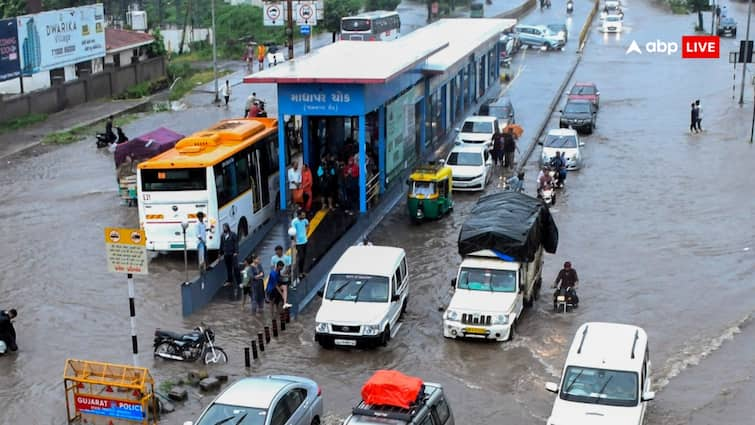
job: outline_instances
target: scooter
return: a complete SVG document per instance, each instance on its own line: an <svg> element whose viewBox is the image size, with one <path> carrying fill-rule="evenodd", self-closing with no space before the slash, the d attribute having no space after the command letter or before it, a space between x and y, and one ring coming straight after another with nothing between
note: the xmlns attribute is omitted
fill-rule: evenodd
<svg viewBox="0 0 755 425"><path fill-rule="evenodd" d="M573 1L569 0L566 5L566 10L567 14L572 14L574 10L574 6Z"/></svg>
<svg viewBox="0 0 755 425"><path fill-rule="evenodd" d="M555 295L553 304L554 312L558 312L563 310L563 314L567 312L569 307L573 308L577 306L576 299L576 294L572 287L562 288L558 289Z"/></svg>
<svg viewBox="0 0 755 425"><path fill-rule="evenodd" d="M556 200L556 195L553 186L548 186L539 190L538 197L544 201L546 205L551 206L555 204Z"/></svg>
<svg viewBox="0 0 755 425"><path fill-rule="evenodd" d="M97 133L96 136L96 147L99 148L103 148L108 147L111 142L111 138L105 133Z"/></svg>
<svg viewBox="0 0 755 425"><path fill-rule="evenodd" d="M181 334L169 331L164 331L158 328L155 332L153 345L154 349L154 355L164 359L180 361L195 361L201 357L203 360L204 364L217 363L227 363L228 359L227 355L222 348L214 345L214 341L215 333L209 328L201 325L190 332Z"/></svg>

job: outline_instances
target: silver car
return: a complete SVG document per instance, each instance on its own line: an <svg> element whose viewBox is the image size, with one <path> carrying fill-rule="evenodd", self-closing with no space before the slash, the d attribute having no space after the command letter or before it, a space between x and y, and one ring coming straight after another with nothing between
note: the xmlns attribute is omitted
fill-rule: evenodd
<svg viewBox="0 0 755 425"><path fill-rule="evenodd" d="M552 32L545 26L539 25L535 26L529 25L517 25L515 28L522 45L528 45L532 47L543 48L550 50L562 49L566 43L565 36L560 36Z"/></svg>
<svg viewBox="0 0 755 425"><path fill-rule="evenodd" d="M319 425L323 414L323 403L319 386L311 379L284 375L273 375L264 377L244 378L230 386L222 393L205 409L196 422L196 425L215 425L220 423L238 425ZM191 421L183 425L194 425Z"/></svg>

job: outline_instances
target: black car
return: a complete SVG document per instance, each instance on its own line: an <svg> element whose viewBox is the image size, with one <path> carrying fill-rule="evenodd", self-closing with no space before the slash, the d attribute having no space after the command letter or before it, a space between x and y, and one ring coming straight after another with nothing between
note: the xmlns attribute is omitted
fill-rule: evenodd
<svg viewBox="0 0 755 425"><path fill-rule="evenodd" d="M720 20L718 24L717 35L720 36L729 35L732 37L736 38L737 28L737 23L733 18L729 17L725 17Z"/></svg>
<svg viewBox="0 0 755 425"><path fill-rule="evenodd" d="M572 128L577 131L582 133L591 134L596 126L597 109L593 103L588 100L575 99L568 100L564 108L560 111L561 115L559 124L560 128Z"/></svg>

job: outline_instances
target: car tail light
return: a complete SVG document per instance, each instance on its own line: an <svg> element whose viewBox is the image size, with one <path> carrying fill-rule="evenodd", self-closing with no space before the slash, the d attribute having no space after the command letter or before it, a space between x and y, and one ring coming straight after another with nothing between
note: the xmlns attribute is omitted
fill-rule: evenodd
<svg viewBox="0 0 755 425"><path fill-rule="evenodd" d="M321 387L318 386L317 396L320 397L322 395L322 391Z"/></svg>
<svg viewBox="0 0 755 425"><path fill-rule="evenodd" d="M376 38L373 36L372 35L369 39L369 41L376 41Z"/></svg>

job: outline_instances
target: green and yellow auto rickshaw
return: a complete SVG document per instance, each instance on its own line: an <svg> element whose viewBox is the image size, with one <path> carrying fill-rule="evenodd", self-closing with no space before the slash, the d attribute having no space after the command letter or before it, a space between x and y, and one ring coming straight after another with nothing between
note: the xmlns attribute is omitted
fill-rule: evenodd
<svg viewBox="0 0 755 425"><path fill-rule="evenodd" d="M407 204L410 218L418 222L427 219L435 219L441 217L453 208L452 191L452 170L442 162L438 164L430 164L421 166L415 169L407 182L409 186L407 197Z"/></svg>

